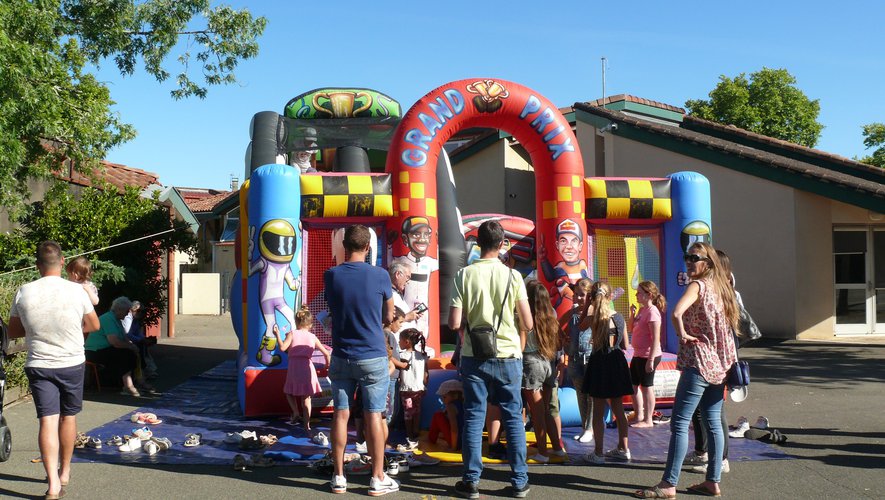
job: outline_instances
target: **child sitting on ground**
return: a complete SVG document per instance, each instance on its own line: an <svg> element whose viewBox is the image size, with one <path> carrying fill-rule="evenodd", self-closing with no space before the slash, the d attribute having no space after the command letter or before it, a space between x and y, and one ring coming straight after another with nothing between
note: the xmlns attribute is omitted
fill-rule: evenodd
<svg viewBox="0 0 885 500"><path fill-rule="evenodd" d="M456 379L451 379L443 382L436 392L442 399L444 409L434 413L430 425L428 436L429 443L433 444L437 443L440 435L448 445L448 451L459 451L462 447L461 439L464 421L463 404L463 387L461 381Z"/></svg>
<svg viewBox="0 0 885 500"><path fill-rule="evenodd" d="M400 393L407 436L407 449L412 450L417 448L420 429L420 413L421 405L428 379L428 373L426 369L426 364L429 359L425 349L425 339L418 329L410 328L400 332L400 346L401 350L400 361L406 363L406 368L401 370L400 385ZM420 344L420 351L414 348Z"/></svg>

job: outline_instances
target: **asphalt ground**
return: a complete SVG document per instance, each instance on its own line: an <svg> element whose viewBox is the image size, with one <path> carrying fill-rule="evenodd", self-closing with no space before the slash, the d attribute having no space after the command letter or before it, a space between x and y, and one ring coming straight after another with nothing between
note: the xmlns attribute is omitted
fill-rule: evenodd
<svg viewBox="0 0 885 500"><path fill-rule="evenodd" d="M752 421L761 414L790 439L780 448L796 459L731 463L731 472L722 476L723 498L885 498L885 342L863 340L851 342L764 341L740 350L742 358L750 362L753 377L747 401L726 405L730 423L745 415ZM75 463L66 499L158 499L321 498L330 496L327 477L317 476L304 466L281 466L237 473L229 466L182 465L162 466ZM228 316L177 316L176 339L161 339L154 352L161 373L156 386L164 391L234 356L236 344ZM664 465L633 464L629 465L583 466L530 466L531 498L572 498L589 494L599 498L624 498L636 489L658 483ZM46 490L42 464L30 462L40 455L37 446L37 422L32 401L25 399L3 409L14 436L11 460L0 464L0 498L41 498ZM401 491L387 497L431 499L452 497L452 487L460 475L460 466L440 465L403 473ZM146 401L118 395L118 391L108 387L102 393L87 392L84 410L78 418L78 428L85 432L143 406ZM480 487L482 497L504 496L510 472L506 465L486 468ZM367 496L368 476L350 478L348 495ZM702 475L685 472L680 479L678 497L688 497L687 486L703 480Z"/></svg>

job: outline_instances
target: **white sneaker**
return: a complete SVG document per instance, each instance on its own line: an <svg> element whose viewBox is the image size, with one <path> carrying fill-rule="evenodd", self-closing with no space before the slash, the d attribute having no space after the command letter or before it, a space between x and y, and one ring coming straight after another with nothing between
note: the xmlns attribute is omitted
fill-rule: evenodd
<svg viewBox="0 0 885 500"><path fill-rule="evenodd" d="M328 438L323 432L319 432L311 438L312 442L319 445L323 447L329 447L330 443Z"/></svg>
<svg viewBox="0 0 885 500"><path fill-rule="evenodd" d="M142 445L141 440L136 437L131 437L122 445L118 447L119 451L124 452L131 452L136 451L141 449Z"/></svg>
<svg viewBox="0 0 885 500"><path fill-rule="evenodd" d="M693 451L693 452L685 457L683 464L685 466L693 466L706 464L708 460L708 455L705 453L698 453L697 451Z"/></svg>
<svg viewBox="0 0 885 500"><path fill-rule="evenodd" d="M737 425L734 429L729 432L729 436L733 438L743 438L745 433L750 427L749 422L747 418L741 415L738 420Z"/></svg>
<svg viewBox="0 0 885 500"><path fill-rule="evenodd" d="M581 443L590 443L593 439L593 435L592 431L588 430L582 433L582 434L574 436L574 440L575 440Z"/></svg>
<svg viewBox="0 0 885 500"><path fill-rule="evenodd" d="M696 473L706 473L708 465L708 462L703 464L694 466L689 470ZM728 459L723 459L721 467L721 473L730 473L730 467Z"/></svg>
<svg viewBox="0 0 885 500"><path fill-rule="evenodd" d="M143 450L150 456L154 455L159 451L159 447L157 443L153 441L146 441L143 445Z"/></svg>
<svg viewBox="0 0 885 500"><path fill-rule="evenodd" d="M341 493L346 493L347 487L347 482L345 476L333 475L330 484L331 489L332 493L340 494Z"/></svg>
<svg viewBox="0 0 885 500"><path fill-rule="evenodd" d="M585 462L592 464L598 465L605 464L605 457L598 455L594 451L587 454L583 457Z"/></svg>
<svg viewBox="0 0 885 500"><path fill-rule="evenodd" d="M355 443L355 446L357 453L364 454L368 453L367 444L366 440L363 442L359 442Z"/></svg>
<svg viewBox="0 0 885 500"><path fill-rule="evenodd" d="M768 429L770 424L768 419L767 418L763 416L759 416L754 426L752 426L758 429L766 430Z"/></svg>
<svg viewBox="0 0 885 500"><path fill-rule="evenodd" d="M400 471L399 462L395 461L391 461L387 466L385 471L389 476L394 477L398 475Z"/></svg>
<svg viewBox="0 0 885 500"><path fill-rule="evenodd" d="M410 439L406 438L408 439L406 440L409 451L412 451L418 448L419 444L418 441L414 441Z"/></svg>
<svg viewBox="0 0 885 500"><path fill-rule="evenodd" d="M371 474L372 469L372 465L368 462L362 458L358 458L347 462L344 466L344 471L351 475L367 475Z"/></svg>
<svg viewBox="0 0 885 500"><path fill-rule="evenodd" d="M605 453L605 457L616 461L625 462L629 462L631 459L631 454L629 449L623 450L619 448L615 448Z"/></svg>
<svg viewBox="0 0 885 500"><path fill-rule="evenodd" d="M371 478L370 483L369 496L379 496L398 491L400 486L399 482L391 478L385 473L380 481L374 477Z"/></svg>

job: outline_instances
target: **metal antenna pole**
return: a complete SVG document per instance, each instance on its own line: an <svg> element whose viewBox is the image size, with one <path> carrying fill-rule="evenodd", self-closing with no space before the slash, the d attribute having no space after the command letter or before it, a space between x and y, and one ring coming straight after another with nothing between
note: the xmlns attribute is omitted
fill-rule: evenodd
<svg viewBox="0 0 885 500"><path fill-rule="evenodd" d="M605 104L606 92L606 67L607 59L604 55L601 59L602 69L602 100L603 108L605 108L606 102Z"/></svg>

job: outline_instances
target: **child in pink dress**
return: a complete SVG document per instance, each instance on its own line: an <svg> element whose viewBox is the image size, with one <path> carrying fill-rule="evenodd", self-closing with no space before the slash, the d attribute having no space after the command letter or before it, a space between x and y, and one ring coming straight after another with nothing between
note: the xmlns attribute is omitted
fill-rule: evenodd
<svg viewBox="0 0 885 500"><path fill-rule="evenodd" d="M293 412L290 423L295 424L300 417L305 430L310 436L311 396L322 391L311 359L315 350L319 350L323 354L327 367L330 361L330 353L314 334L310 332L314 317L305 305L295 315L297 329L287 335L283 340L277 325L273 325L273 332L277 339L280 349L288 353L288 368L284 391L288 402Z"/></svg>

